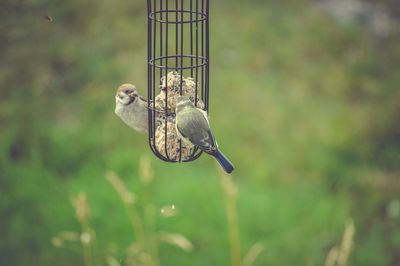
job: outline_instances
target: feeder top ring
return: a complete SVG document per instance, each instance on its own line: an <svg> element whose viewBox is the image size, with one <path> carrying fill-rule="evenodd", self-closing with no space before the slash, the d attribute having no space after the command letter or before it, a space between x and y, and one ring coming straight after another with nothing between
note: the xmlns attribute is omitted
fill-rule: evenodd
<svg viewBox="0 0 400 266"><path fill-rule="evenodd" d="M149 13L149 18L158 22L163 23L181 24L184 23L191 23L204 21L206 18L206 14L199 12L184 10L160 10L162 11L157 11ZM178 20L177 18L178 14L184 14L190 17L186 18L188 19L184 19ZM175 13L175 15L171 15L170 13ZM165 17L167 20L162 19Z"/></svg>
<svg viewBox="0 0 400 266"><path fill-rule="evenodd" d="M149 60L149 64L156 67L160 69L176 69L176 67L168 67L162 64L163 61L181 59L185 58L186 59L190 59L198 61L202 61L195 64L194 63L188 66L182 66L177 68L180 69L194 69L207 65L208 61L206 57L193 55L167 55L169 56L164 56L156 57L153 59ZM161 62L161 65L156 63Z"/></svg>

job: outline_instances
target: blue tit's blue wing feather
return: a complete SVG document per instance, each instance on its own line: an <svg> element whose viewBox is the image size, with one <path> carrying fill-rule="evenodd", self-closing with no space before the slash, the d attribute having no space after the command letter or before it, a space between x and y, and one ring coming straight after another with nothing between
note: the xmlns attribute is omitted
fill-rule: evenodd
<svg viewBox="0 0 400 266"><path fill-rule="evenodd" d="M234 169L234 167L232 163L230 161L221 151L217 150L212 154L227 173L231 173Z"/></svg>

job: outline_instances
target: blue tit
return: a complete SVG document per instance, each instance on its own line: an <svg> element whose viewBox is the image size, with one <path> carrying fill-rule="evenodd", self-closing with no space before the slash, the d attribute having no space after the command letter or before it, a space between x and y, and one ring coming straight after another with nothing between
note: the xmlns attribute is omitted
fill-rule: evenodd
<svg viewBox="0 0 400 266"><path fill-rule="evenodd" d="M180 96L177 98L176 115L176 130L178 135L184 142L194 144L206 153L214 157L224 169L227 173L231 173L234 169L233 165L223 153L219 151L217 143L211 131L207 115L205 111L195 107L189 97L185 96Z"/></svg>

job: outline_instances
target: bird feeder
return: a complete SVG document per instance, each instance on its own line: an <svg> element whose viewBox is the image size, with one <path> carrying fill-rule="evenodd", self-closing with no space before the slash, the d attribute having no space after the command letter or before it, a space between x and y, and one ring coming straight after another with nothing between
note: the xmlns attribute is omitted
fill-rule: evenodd
<svg viewBox="0 0 400 266"><path fill-rule="evenodd" d="M177 97L181 95L188 96L198 108L208 111L209 91L209 0L147 0L148 24L148 107L149 111L148 120L148 135L150 147L155 155L162 160L170 162L182 162L193 161L201 155L201 151L196 147L181 141L177 136L175 126L175 111Z"/></svg>

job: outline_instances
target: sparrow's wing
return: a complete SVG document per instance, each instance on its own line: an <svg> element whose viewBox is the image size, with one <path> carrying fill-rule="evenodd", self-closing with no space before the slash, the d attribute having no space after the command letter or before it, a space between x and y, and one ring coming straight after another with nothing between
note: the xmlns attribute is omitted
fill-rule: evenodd
<svg viewBox="0 0 400 266"><path fill-rule="evenodd" d="M194 108L189 111L182 113L179 117L179 122L177 126L177 129L182 136L198 147L206 152L211 152L215 146L215 141L211 131L207 120L201 112Z"/></svg>

